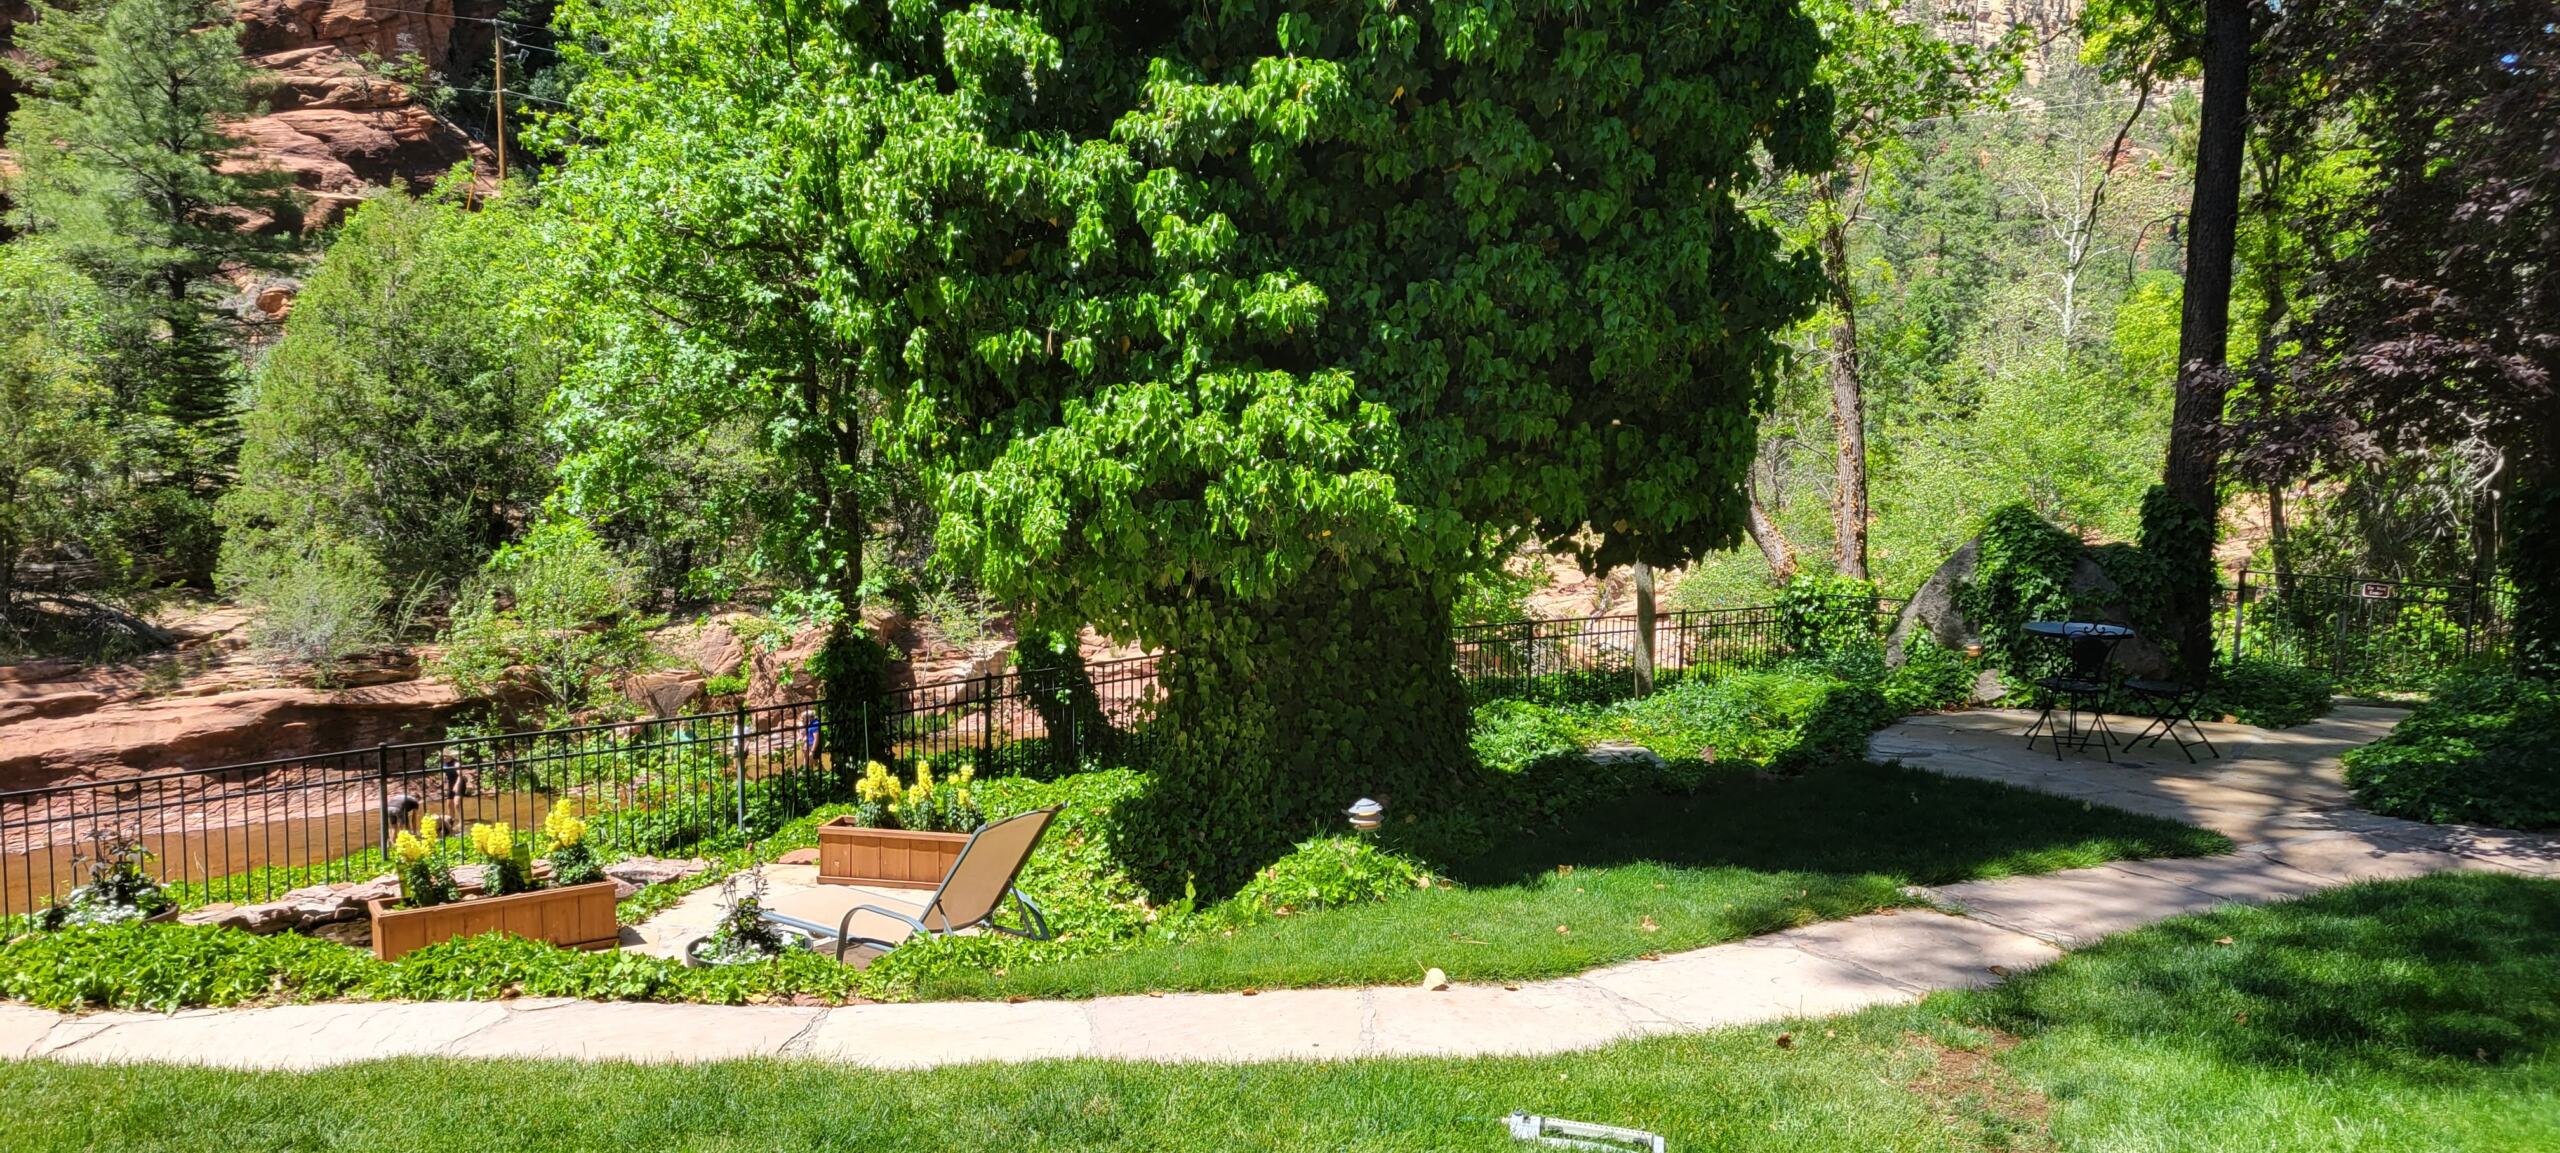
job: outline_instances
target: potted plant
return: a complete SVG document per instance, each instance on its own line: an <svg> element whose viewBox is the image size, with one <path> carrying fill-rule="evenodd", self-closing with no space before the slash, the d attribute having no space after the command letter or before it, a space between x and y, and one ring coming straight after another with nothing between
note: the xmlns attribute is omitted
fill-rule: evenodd
<svg viewBox="0 0 2560 1153"><path fill-rule="evenodd" d="M374 954L384 961L456 937L501 931L570 948L601 949L618 945L614 883L604 879L585 838L585 823L565 809L555 809L544 822L550 876L546 882L534 867L534 838L519 835L506 823L474 825L468 832L469 852L483 864L483 895L465 897L452 874L458 848L448 845L431 817L423 823L419 834L401 833L393 847L402 891L398 901L375 900L371 905Z"/></svg>
<svg viewBox="0 0 2560 1153"><path fill-rule="evenodd" d="M982 818L972 793L973 768L965 764L951 777L937 781L929 761L917 763L913 782L903 782L882 763L873 760L856 786L856 811L818 826L820 882L925 889L938 887Z"/></svg>
<svg viewBox="0 0 2560 1153"><path fill-rule="evenodd" d="M809 935L764 920L761 914L767 884L761 874L752 870L724 878L721 887L726 904L722 918L710 932L687 942L681 960L690 967L760 964L793 949L806 949L810 943Z"/></svg>

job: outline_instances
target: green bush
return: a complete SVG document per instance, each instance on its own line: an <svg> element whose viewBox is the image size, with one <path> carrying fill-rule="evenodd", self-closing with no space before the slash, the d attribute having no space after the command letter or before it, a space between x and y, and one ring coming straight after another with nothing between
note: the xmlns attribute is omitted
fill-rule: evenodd
<svg viewBox="0 0 2560 1153"><path fill-rule="evenodd" d="M1905 663L1887 670L1876 685L1897 714L1963 707L1971 702L1977 679L1977 668L1958 652L1945 647L1926 635L1915 634L1904 644Z"/></svg>
<svg viewBox="0 0 2560 1153"><path fill-rule="evenodd" d="M1878 591L1872 581L1835 576L1806 574L1790 580L1780 592L1777 606L1783 646L1790 652L1806 655L1822 655L1840 648L1868 644L1876 638Z"/></svg>
<svg viewBox="0 0 2560 1153"><path fill-rule="evenodd" d="M1814 662L1799 662L1773 669L1732 673L1710 680L1684 682L1648 698L1615 706L1604 715L1632 738L1668 758L1747 762L1782 770L1797 770L1821 758L1859 752L1867 736L1899 714L1875 685L1844 680Z"/></svg>
<svg viewBox="0 0 2560 1153"><path fill-rule="evenodd" d="M2345 756L2346 780L2360 802L2376 812L2420 821L2474 823L2521 829L2560 828L2560 682L2505 672L2474 672L2449 677L2388 736Z"/></svg>
<svg viewBox="0 0 2560 1153"><path fill-rule="evenodd" d="M1495 701L1476 707L1469 742L1479 764L1495 772L1516 773L1555 758L1581 760L1583 741L1577 727L1558 709L1529 701Z"/></svg>
<svg viewBox="0 0 2560 1153"><path fill-rule="evenodd" d="M1348 835L1334 835L1302 841L1292 852L1261 871L1219 909L1228 921L1241 922L1294 912L1374 902L1431 885L1432 873L1414 860L1380 847L1370 839Z"/></svg>
<svg viewBox="0 0 2560 1153"><path fill-rule="evenodd" d="M2242 723L2267 728L2286 728L2306 723L2328 713L2335 687L2324 674L2282 663L2246 657L2216 667L2198 714L2208 717L2233 716Z"/></svg>

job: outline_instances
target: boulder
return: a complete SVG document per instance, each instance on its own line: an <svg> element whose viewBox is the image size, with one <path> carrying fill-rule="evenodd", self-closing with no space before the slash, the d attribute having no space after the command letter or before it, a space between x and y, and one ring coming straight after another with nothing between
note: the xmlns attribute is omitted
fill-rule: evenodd
<svg viewBox="0 0 2560 1153"><path fill-rule="evenodd" d="M1957 549L1909 599L1888 637L1887 661L1898 666L1905 658L1906 645L1913 634L1927 635L1944 647L1960 650L1979 638L1977 628L1965 617L1955 598L1957 590L1972 579L1979 565L1980 541L1977 537ZM2099 606L2084 616L2106 623L2132 626L2133 620L2120 587L2085 549L2076 560L2068 586L2078 602ZM2137 636L2118 645L2114 652L2115 663L2127 674L2144 677L2166 677L2169 673L2168 661L2152 638Z"/></svg>
<svg viewBox="0 0 2560 1153"><path fill-rule="evenodd" d="M747 707L754 709L809 700L817 696L817 686L808 666L826 642L827 629L814 626L794 636L789 645L776 650L755 653L748 663Z"/></svg>
<svg viewBox="0 0 2560 1153"><path fill-rule="evenodd" d="M738 672L747 659L745 643L725 620L716 619L666 630L653 639L659 650L705 677L727 676Z"/></svg>
<svg viewBox="0 0 2560 1153"><path fill-rule="evenodd" d="M400 890L396 877L386 875L364 882L319 884L290 890L273 901L253 905L213 904L181 914L178 919L183 924L228 927L262 935L283 931L308 931L325 925L366 917L370 901L397 897Z"/></svg>
<svg viewBox="0 0 2560 1153"><path fill-rule="evenodd" d="M820 851L815 848L802 848L786 852L776 858L774 863L781 865L814 865L820 862Z"/></svg>
<svg viewBox="0 0 2560 1153"><path fill-rule="evenodd" d="M626 697L648 709L658 718L672 718L683 714L687 707L703 699L703 678L698 672L688 669L667 669L637 673L624 678L621 690Z"/></svg>

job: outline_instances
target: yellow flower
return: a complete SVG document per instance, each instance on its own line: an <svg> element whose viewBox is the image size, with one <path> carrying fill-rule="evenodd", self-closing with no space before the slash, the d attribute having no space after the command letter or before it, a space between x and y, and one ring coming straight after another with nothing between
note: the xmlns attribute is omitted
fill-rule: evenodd
<svg viewBox="0 0 2560 1153"><path fill-rule="evenodd" d="M974 765L969 763L964 763L957 772L956 779L960 784L966 784L973 780L974 774Z"/></svg>
<svg viewBox="0 0 2560 1153"><path fill-rule="evenodd" d="M875 760L866 765L864 776L856 785L857 799L877 803L887 803L896 799L899 787L886 766Z"/></svg>
<svg viewBox="0 0 2560 1153"><path fill-rule="evenodd" d="M907 802L911 805L921 805L930 800L932 793L932 787L928 781L920 780L907 791Z"/></svg>
<svg viewBox="0 0 2560 1153"><path fill-rule="evenodd" d="M429 815L422 818L420 826L419 838L426 842L431 843L440 839L441 833L438 820L435 816Z"/></svg>
<svg viewBox="0 0 2560 1153"><path fill-rule="evenodd" d="M564 806L552 809L546 816L544 824L545 832L555 848L571 847L580 843L587 830L586 823Z"/></svg>
<svg viewBox="0 0 2560 1153"><path fill-rule="evenodd" d="M494 860L505 860L513 856L513 831L507 823L501 823L472 825L469 835L472 846L484 856Z"/></svg>
<svg viewBox="0 0 2560 1153"><path fill-rule="evenodd" d="M394 850L395 854L401 861L414 863L427 855L430 850L429 842L404 830L396 836ZM431 817L426 824L432 826Z"/></svg>
<svg viewBox="0 0 2560 1153"><path fill-rule="evenodd" d="M918 761L915 784L917 788L929 791L933 784L932 768L929 761Z"/></svg>
<svg viewBox="0 0 2560 1153"><path fill-rule="evenodd" d="M971 794L969 789L963 787L956 793L956 804L967 807L971 802Z"/></svg>

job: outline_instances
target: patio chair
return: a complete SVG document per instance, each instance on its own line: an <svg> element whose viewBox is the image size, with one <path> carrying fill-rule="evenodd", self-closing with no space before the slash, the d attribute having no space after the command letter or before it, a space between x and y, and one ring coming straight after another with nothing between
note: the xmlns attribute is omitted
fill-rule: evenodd
<svg viewBox="0 0 2560 1153"><path fill-rule="evenodd" d="M2201 705L2204 694L2202 687L2169 681L2129 678L2122 685L2126 692L2149 706L2151 711L2149 723L2125 743L2128 750L2147 738L2154 749L2163 737L2173 740L2191 763L2196 762L2190 747L2200 744L2216 759L2219 754L2193 715ZM2196 736L2192 742L2179 734L2177 728L2181 722Z"/></svg>
<svg viewBox="0 0 2560 1153"><path fill-rule="evenodd" d="M2113 650L2131 631L2096 631L2101 627L2066 621L2049 627L2045 635L2058 636L2067 640L2065 672L2037 677L2031 682L2042 705L2039 714L2025 735L2030 750L2038 740L2051 740L2057 760L2067 745L2084 751L2094 742L2112 764L2113 733L2104 708L2113 687L2110 669ZM2029 624L2030 630L2046 626L2043 621Z"/></svg>
<svg viewBox="0 0 2560 1153"><path fill-rule="evenodd" d="M775 896L762 913L765 920L835 942L835 956L840 963L854 947L888 951L919 935L944 935L980 928L1034 940L1048 940L1051 934L1041 911L1014 886L1033 851L1059 810L1054 807L1021 814L980 827L967 842L936 891L918 906L864 892L824 887ZM1009 899L1020 915L1011 925L997 919Z"/></svg>

